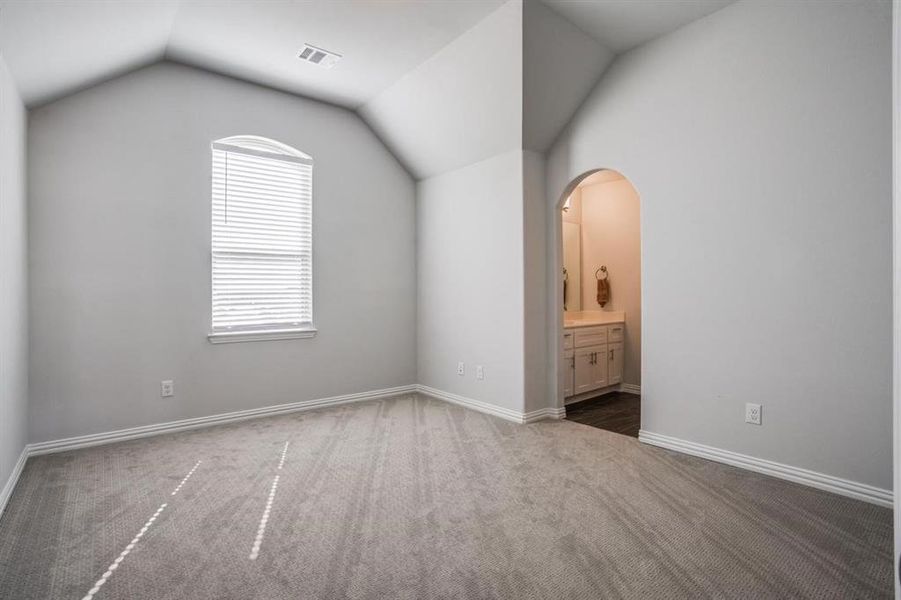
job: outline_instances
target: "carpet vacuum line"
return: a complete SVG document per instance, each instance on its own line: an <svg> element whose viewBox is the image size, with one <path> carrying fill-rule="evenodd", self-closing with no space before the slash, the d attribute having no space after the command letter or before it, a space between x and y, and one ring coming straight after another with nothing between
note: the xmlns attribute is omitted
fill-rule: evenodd
<svg viewBox="0 0 901 600"><path fill-rule="evenodd" d="M156 511L148 520L132 540L95 583L82 600L92 600L101 588L118 568L125 558L135 547L140 540L166 508L168 504L163 502ZM171 493L174 497L200 465L202 461L198 460L194 466Z"/></svg>
<svg viewBox="0 0 901 600"><path fill-rule="evenodd" d="M283 449L281 455L280 461L278 466L278 470L282 470L285 460L288 447L290 441L286 441Z"/></svg>
<svg viewBox="0 0 901 600"><path fill-rule="evenodd" d="M276 474L272 482L267 500L249 556L249 560L253 561L258 558L263 539L280 478L280 475ZM281 470L284 464L289 443L289 441L286 441L282 450L277 470Z"/></svg>

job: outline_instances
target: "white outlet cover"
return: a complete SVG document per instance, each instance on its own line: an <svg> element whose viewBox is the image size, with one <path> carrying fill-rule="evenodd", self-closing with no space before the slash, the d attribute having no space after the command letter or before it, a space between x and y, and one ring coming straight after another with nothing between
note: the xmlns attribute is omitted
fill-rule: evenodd
<svg viewBox="0 0 901 600"><path fill-rule="evenodd" d="M174 396L174 380L162 380L160 388L161 397L170 397Z"/></svg>
<svg viewBox="0 0 901 600"><path fill-rule="evenodd" d="M457 374L462 377L465 373L465 367L464 362L460 361L462 362L458 362L457 369Z"/></svg>
<svg viewBox="0 0 901 600"><path fill-rule="evenodd" d="M476 377L479 381L484 379L484 367L481 365L477 365L476 368Z"/></svg>
<svg viewBox="0 0 901 600"><path fill-rule="evenodd" d="M745 422L750 424L761 425L762 419L762 407L760 404L746 403L746 407Z"/></svg>

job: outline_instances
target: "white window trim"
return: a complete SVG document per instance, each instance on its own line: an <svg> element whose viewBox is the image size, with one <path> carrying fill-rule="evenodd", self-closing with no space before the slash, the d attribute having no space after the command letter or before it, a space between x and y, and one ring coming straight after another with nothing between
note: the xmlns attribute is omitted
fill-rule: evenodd
<svg viewBox="0 0 901 600"><path fill-rule="evenodd" d="M217 344L241 342L249 342L279 340L299 339L315 337L318 331L314 326L309 327L266 330L245 330L214 332L209 333L207 337L210 343Z"/></svg>
<svg viewBox="0 0 901 600"><path fill-rule="evenodd" d="M235 136L222 140L218 140L211 143L211 149L218 150L231 151L290 162L311 165L315 164L311 157L291 147L270 139L253 136ZM297 326L287 327L209 331L207 338L210 343L217 344L315 338L319 330L311 323L304 323ZM240 144L246 142L253 144L261 144L264 149L250 148ZM312 261L313 250L311 246L310 257Z"/></svg>
<svg viewBox="0 0 901 600"><path fill-rule="evenodd" d="M244 154L286 162L292 162L309 165L315 164L311 158L303 156L265 151L217 141L211 144L212 149L241 154Z"/></svg>

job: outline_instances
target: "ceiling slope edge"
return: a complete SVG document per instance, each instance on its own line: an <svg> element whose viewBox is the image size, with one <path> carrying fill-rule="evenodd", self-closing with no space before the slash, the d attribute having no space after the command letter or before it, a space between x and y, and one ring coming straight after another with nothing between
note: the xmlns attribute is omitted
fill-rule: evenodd
<svg viewBox="0 0 901 600"><path fill-rule="evenodd" d="M359 112L409 169L416 179L423 179L459 168L522 146L522 0L509 0L362 107Z"/></svg>
<svg viewBox="0 0 901 600"><path fill-rule="evenodd" d="M579 108L595 87L614 59L614 52L597 41L568 20L538 0L526 0L524 8L523 29L523 143L525 149L541 153L546 152L568 124Z"/></svg>

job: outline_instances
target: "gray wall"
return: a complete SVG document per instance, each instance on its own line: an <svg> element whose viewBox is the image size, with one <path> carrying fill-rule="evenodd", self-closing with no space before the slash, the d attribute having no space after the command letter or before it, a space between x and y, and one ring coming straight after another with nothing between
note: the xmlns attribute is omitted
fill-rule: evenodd
<svg viewBox="0 0 901 600"><path fill-rule="evenodd" d="M411 178L356 115L352 112L170 63L161 63L45 106L31 113L28 156L32 320L31 369L31 440L40 441L198 416L410 384L416 381L415 334L415 185ZM264 135L293 146L314 157L314 321L320 332L315 339L212 345L206 340L210 316L210 141L235 134ZM175 379L176 397L160 399L159 380Z"/></svg>
<svg viewBox="0 0 901 600"><path fill-rule="evenodd" d="M523 193L522 150L514 150L478 163L419 182L417 219L418 303L418 383L516 411L523 411ZM485 366L485 380L476 380L475 364ZM462 378L456 374L457 361L465 361L467 371Z"/></svg>
<svg viewBox="0 0 901 600"><path fill-rule="evenodd" d="M522 210L523 217L523 260L524 296L523 300L524 376L524 405L526 413L549 407L549 364L545 350L551 336L546 293L548 282L545 266L548 249L544 215L545 211L544 192L546 187L545 176L545 163L543 155L525 149L522 153L523 175Z"/></svg>
<svg viewBox="0 0 901 600"><path fill-rule="evenodd" d="M893 310L894 316L893 371L893 394L894 416L893 423L894 445L894 476L895 490L901 483L901 363L898 359L901 354L901 328L896 325L901 322L901 255L901 177L901 0L893 0L892 18L893 22L893 113L894 120L893 135L893 220L894 227L893 252ZM894 498L894 576L895 598L901 598L901 574L899 570L901 558L901 498L896 494Z"/></svg>
<svg viewBox="0 0 901 600"><path fill-rule="evenodd" d="M891 135L891 15L889 2L764 2L757 0L738 3L617 59L549 154L549 202L555 202L569 181L592 168L617 169L634 183L642 201L643 379L642 427L646 430L801 467L888 489L892 488ZM745 402L763 403L763 426L742 423Z"/></svg>
<svg viewBox="0 0 901 600"><path fill-rule="evenodd" d="M522 2L509 0L472 28L387 89L361 109L362 114L392 146L417 178L417 317L418 383L518 412L524 409L524 333L522 99ZM485 380L476 380L477 364L485 366ZM455 374L458 361L467 364L464 377Z"/></svg>
<svg viewBox="0 0 901 600"><path fill-rule="evenodd" d="M25 149L26 113L6 65L0 55L0 490L5 485L27 441L27 374L28 334L26 256Z"/></svg>

